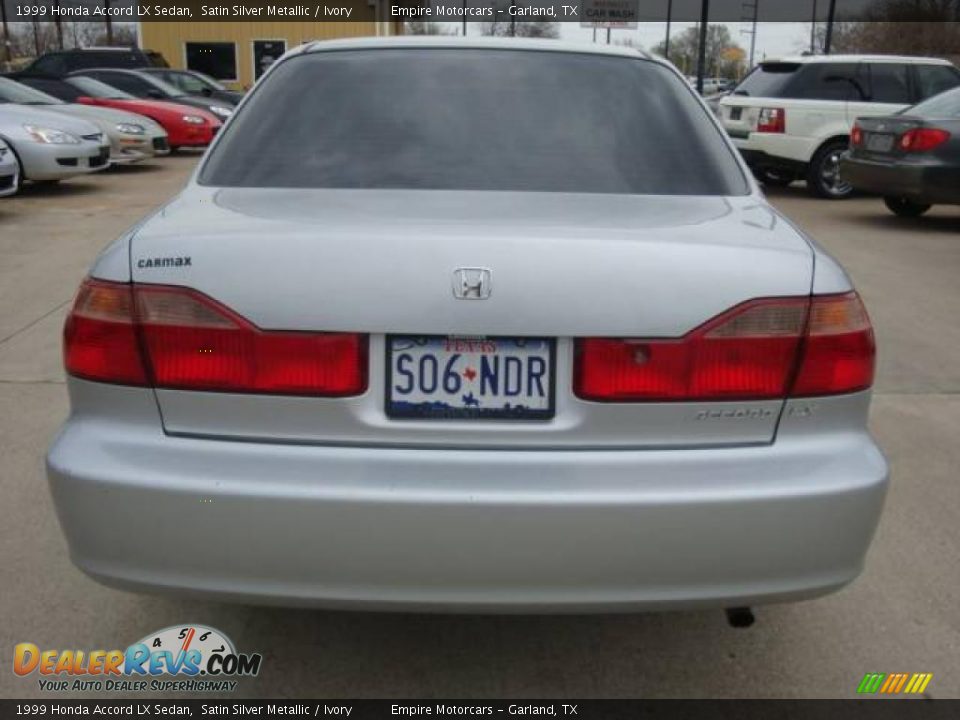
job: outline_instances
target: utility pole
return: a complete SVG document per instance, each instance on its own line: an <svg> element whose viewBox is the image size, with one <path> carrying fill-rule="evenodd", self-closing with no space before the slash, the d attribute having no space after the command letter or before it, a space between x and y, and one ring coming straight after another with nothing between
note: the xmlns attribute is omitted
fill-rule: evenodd
<svg viewBox="0 0 960 720"><path fill-rule="evenodd" d="M104 0L104 6L107 13L105 18L106 32L106 42L108 46L113 46L113 31L112 24L109 13L110 7L110 0Z"/></svg>
<svg viewBox="0 0 960 720"><path fill-rule="evenodd" d="M816 54L816 40L817 18L817 0L813 0L813 8L811 33L810 44L810 54Z"/></svg>
<svg viewBox="0 0 960 720"><path fill-rule="evenodd" d="M3 0L0 0L0 20L2 20L3 40L3 48L4 52L3 59L5 63L11 61L11 45L9 37L9 32L6 9L6 6Z"/></svg>
<svg viewBox="0 0 960 720"><path fill-rule="evenodd" d="M464 12L462 24L462 36L466 38L467 32L466 9L466 0L463 0L463 8Z"/></svg>
<svg viewBox="0 0 960 720"><path fill-rule="evenodd" d="M751 30L745 30L741 29L741 35L750 34L751 38L750 45L748 69L752 69L754 64L756 43L757 28L760 0L747 0L742 4L741 17L741 25L745 22L750 22Z"/></svg>
<svg viewBox="0 0 960 720"><path fill-rule="evenodd" d="M511 31L510 33L511 37L515 37L516 33L515 18L515 11L511 13L511 21L510 25ZM515 0L511 0L511 8L515 8Z"/></svg>
<svg viewBox="0 0 960 720"><path fill-rule="evenodd" d="M669 60L670 42L673 0L668 0L666 27L666 35L664 45L664 57Z"/></svg>
<svg viewBox="0 0 960 720"><path fill-rule="evenodd" d="M610 45L611 43L611 29L608 25L607 30L607 39L606 44Z"/></svg>
<svg viewBox="0 0 960 720"><path fill-rule="evenodd" d="M829 5L827 24L824 46L824 54L829 55L831 52L833 29L835 17L836 5L836 0L830 0Z"/></svg>
<svg viewBox="0 0 960 720"><path fill-rule="evenodd" d="M57 36L59 51L64 49L62 21L58 13L54 22ZM59 11L60 5L60 0L54 0L54 9Z"/></svg>
<svg viewBox="0 0 960 720"><path fill-rule="evenodd" d="M701 11L699 41L697 67L697 92L702 95L704 87L704 81L706 58L706 47L708 30L709 14L709 0L701 0Z"/></svg>

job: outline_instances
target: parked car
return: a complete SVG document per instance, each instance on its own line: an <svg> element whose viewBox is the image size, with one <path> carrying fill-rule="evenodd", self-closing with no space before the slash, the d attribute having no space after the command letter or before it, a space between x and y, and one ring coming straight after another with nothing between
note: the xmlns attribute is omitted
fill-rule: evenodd
<svg viewBox="0 0 960 720"><path fill-rule="evenodd" d="M225 101L232 106L237 105L243 97L244 93L231 90L212 78L202 73L196 71L165 68L143 68L142 71L156 77L189 95L205 97Z"/></svg>
<svg viewBox="0 0 960 720"><path fill-rule="evenodd" d="M95 578L113 585L303 605L473 610L615 610L701 606L730 607L813 596L837 589L859 575L883 504L889 470L866 427L875 347L867 314L840 265L770 206L720 126L673 66L633 49L528 41L438 37L359 39L313 43L273 66L211 148L181 193L101 254L81 288L65 327L65 358L72 410L47 455L48 480L73 561ZM190 533L155 534L172 519Z"/></svg>
<svg viewBox="0 0 960 720"><path fill-rule="evenodd" d="M93 47L71 49L47 52L40 56L22 71L28 74L35 75L62 76L77 70L96 67L127 68L154 67L169 67L162 54L151 50L142 50L136 47Z"/></svg>
<svg viewBox="0 0 960 720"><path fill-rule="evenodd" d="M936 204L960 204L960 87L936 96L895 115L856 119L851 135L850 153L841 161L841 176L856 189L882 195L888 208L898 216L919 217Z"/></svg>
<svg viewBox="0 0 960 720"><path fill-rule="evenodd" d="M233 104L223 100L215 100L205 97L185 94L177 88L145 72L137 70L103 69L91 69L72 73L66 77L90 77L112 86L140 99L162 100L190 106L204 110L216 116L223 122L232 114Z"/></svg>
<svg viewBox="0 0 960 720"><path fill-rule="evenodd" d="M70 77L65 79L16 75L18 82L42 91L66 102L113 108L138 114L150 118L159 124L167 134L168 149L173 152L182 147L202 147L208 145L221 126L220 120L213 115L197 108L163 101L141 100L89 77ZM157 151L165 151L162 141L157 141Z"/></svg>
<svg viewBox="0 0 960 720"><path fill-rule="evenodd" d="M107 166L110 151L110 147L105 137L96 125L84 120L38 108L13 104L0 104L0 138L9 145L19 168L17 174L21 183L25 180L40 182L56 182L69 177L101 170Z"/></svg>
<svg viewBox="0 0 960 720"><path fill-rule="evenodd" d="M4 141L0 139L0 197L15 194L19 186L19 165L9 145Z"/></svg>
<svg viewBox="0 0 960 720"><path fill-rule="evenodd" d="M168 152L167 133L155 122L144 116L113 109L75 103L67 103L40 91L7 78L0 77L0 103L12 103L33 106L87 120L98 126L110 143L110 164L127 164L141 161L152 157L158 152Z"/></svg>
<svg viewBox="0 0 960 720"><path fill-rule="evenodd" d="M854 189L839 174L839 159L849 146L849 134L854 118L888 115L960 84L960 71L946 60L915 57L854 55L830 55L826 56L807 56L764 61L720 104L722 122L746 160L764 182L773 185L786 185L798 179L805 179L810 193L817 197L839 199L847 198Z"/></svg>

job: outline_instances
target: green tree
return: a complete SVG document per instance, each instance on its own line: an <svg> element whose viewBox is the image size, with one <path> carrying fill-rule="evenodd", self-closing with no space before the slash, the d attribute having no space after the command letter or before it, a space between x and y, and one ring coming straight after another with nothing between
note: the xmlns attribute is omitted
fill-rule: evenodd
<svg viewBox="0 0 960 720"><path fill-rule="evenodd" d="M720 24L710 24L707 28L706 57L706 76L712 76L736 78L742 76L745 53L729 52L735 48L743 51L739 44L734 41L727 26ZM669 59L685 74L692 75L696 73L699 43L699 25L688 28L671 38ZM665 55L665 45L663 41L652 50L661 56Z"/></svg>

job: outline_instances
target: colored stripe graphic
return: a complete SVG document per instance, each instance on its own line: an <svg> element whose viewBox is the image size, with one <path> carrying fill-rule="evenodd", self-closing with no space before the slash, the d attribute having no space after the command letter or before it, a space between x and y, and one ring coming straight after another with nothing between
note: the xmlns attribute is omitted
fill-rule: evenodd
<svg viewBox="0 0 960 720"><path fill-rule="evenodd" d="M933 673L866 673L857 688L857 693L864 694L919 694L923 693L933 678Z"/></svg>
<svg viewBox="0 0 960 720"><path fill-rule="evenodd" d="M877 692L886 676L884 673L867 673L864 677L857 689L857 693L866 693L871 694Z"/></svg>

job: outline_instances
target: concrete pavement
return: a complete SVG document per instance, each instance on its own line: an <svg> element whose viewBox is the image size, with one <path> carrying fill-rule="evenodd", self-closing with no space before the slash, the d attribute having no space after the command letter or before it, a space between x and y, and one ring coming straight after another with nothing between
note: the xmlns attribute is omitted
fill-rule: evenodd
<svg viewBox="0 0 960 720"><path fill-rule="evenodd" d="M755 627L733 631L718 611L625 616L482 617L383 615L258 608L124 593L99 586L71 566L46 487L41 456L67 409L58 338L65 310L96 251L177 190L193 167L194 158L180 156L43 188L28 187L21 196L0 201L0 488L0 653L6 653L7 670L0 671L0 697L41 697L35 676L25 681L9 672L13 644L27 640L45 648L121 648L156 629L191 621L211 625L231 635L241 651L265 654L261 675L242 684L238 696L389 697L851 697L865 672L934 672L928 695L960 698L960 522L960 481L960 208L938 209L919 221L893 218L878 200L860 199L838 203L809 199L800 187L771 192L773 201L845 263L867 304L877 332L880 357L872 426L893 467L895 484L864 576L844 592L807 603L759 608Z"/></svg>

